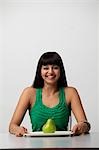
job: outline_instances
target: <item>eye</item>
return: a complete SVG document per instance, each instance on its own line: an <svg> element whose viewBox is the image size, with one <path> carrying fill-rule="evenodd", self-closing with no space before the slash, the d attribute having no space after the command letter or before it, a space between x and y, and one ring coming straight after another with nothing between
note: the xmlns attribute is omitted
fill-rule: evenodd
<svg viewBox="0 0 99 150"><path fill-rule="evenodd" d="M57 69L55 70L59 69L59 66L55 65L54 67L53 65L53 69Z"/></svg>
<svg viewBox="0 0 99 150"><path fill-rule="evenodd" d="M45 70L48 70L49 69L48 66L43 66L44 71Z"/></svg>
<svg viewBox="0 0 99 150"><path fill-rule="evenodd" d="M47 70L48 70L48 67L45 67L42 69Z"/></svg>

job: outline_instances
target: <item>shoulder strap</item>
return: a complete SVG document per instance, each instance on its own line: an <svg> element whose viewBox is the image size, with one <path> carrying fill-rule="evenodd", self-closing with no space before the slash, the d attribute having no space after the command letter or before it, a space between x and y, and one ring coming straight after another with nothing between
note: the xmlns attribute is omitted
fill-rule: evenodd
<svg viewBox="0 0 99 150"><path fill-rule="evenodd" d="M65 97L64 88L60 88L59 91L59 96L60 102L63 102L61 103L65 102L66 97L65 99Z"/></svg>
<svg viewBox="0 0 99 150"><path fill-rule="evenodd" d="M68 106L66 102L66 98L63 86L61 89L60 87L59 94L59 98L61 103L65 103L67 106L69 110L69 114L71 117L71 105Z"/></svg>
<svg viewBox="0 0 99 150"><path fill-rule="evenodd" d="M42 94L42 90L43 89L39 88L37 89L36 90L36 103L41 103Z"/></svg>

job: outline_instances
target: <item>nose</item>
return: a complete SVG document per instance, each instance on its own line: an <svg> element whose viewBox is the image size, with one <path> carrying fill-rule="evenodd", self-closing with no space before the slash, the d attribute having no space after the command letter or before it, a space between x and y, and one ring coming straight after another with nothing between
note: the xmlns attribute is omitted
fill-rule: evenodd
<svg viewBox="0 0 99 150"><path fill-rule="evenodd" d="M53 68L51 66L49 69L49 73L53 73Z"/></svg>

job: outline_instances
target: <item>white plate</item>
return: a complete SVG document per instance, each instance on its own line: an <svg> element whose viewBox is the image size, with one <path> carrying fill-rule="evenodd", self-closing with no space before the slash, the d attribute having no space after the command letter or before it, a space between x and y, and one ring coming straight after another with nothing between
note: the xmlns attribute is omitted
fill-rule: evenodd
<svg viewBox="0 0 99 150"><path fill-rule="evenodd" d="M44 133L41 131L37 132L32 132L26 133L22 136L33 137L40 136L38 137L43 136L68 136L73 135L73 132L71 131L56 131L53 133Z"/></svg>

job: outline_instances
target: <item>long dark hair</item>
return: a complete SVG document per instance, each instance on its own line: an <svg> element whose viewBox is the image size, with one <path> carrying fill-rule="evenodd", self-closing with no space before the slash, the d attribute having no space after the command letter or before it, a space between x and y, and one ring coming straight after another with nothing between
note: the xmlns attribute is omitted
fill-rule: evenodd
<svg viewBox="0 0 99 150"><path fill-rule="evenodd" d="M60 68L60 77L58 81L58 88L63 87L67 87L67 82L65 72L63 63L61 58L59 54L55 52L47 52L43 54L40 58L38 62L36 73L32 87L37 88L43 88L44 84L44 81L41 76L41 69L42 65L58 65Z"/></svg>

